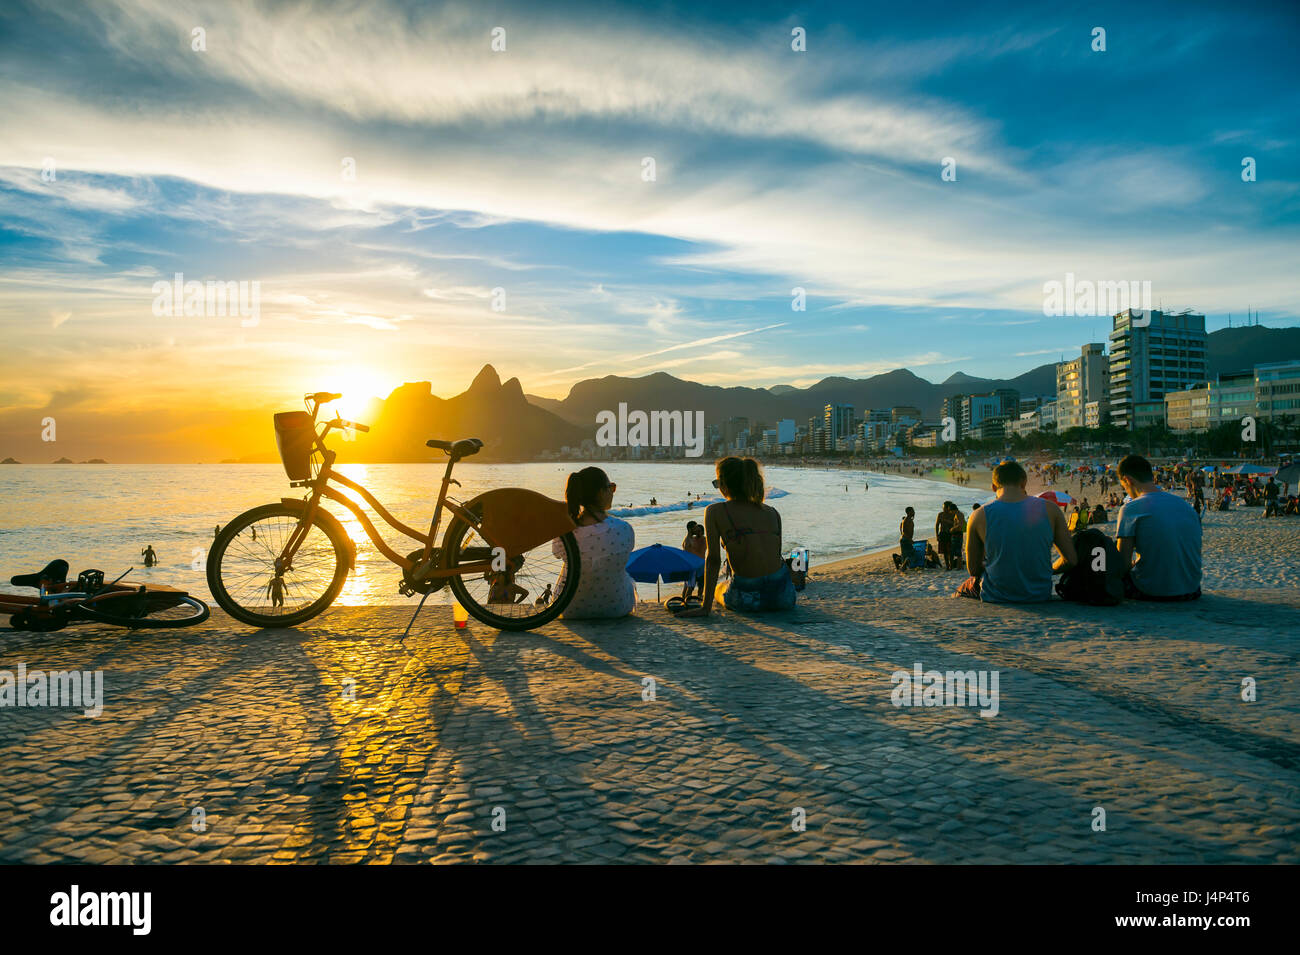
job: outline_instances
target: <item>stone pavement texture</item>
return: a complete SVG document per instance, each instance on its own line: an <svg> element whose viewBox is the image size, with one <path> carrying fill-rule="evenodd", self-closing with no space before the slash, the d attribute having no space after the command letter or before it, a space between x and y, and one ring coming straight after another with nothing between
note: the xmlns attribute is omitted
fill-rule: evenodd
<svg viewBox="0 0 1300 955"><path fill-rule="evenodd" d="M1198 603L1106 609L1054 604L1003 609L926 593L881 597L851 575L814 579L796 611L762 618L721 617L688 625L651 604L626 622L560 622L531 633L501 634L476 624L456 632L446 608L428 609L404 647L405 608L335 609L299 629L255 633L215 611L207 625L190 631L130 634L96 626L43 635L0 631L0 669L103 669L106 705L98 718L70 709L0 709L0 862L282 863L529 862L1227 863L1300 861L1300 691L1296 686L1300 596L1296 590L1218 590ZM891 674L919 663L927 670L998 670L1000 712L985 719L972 707L895 707ZM1240 699L1244 677L1258 680L1258 701ZM1093 828L1095 806L1105 810L1105 832Z"/></svg>

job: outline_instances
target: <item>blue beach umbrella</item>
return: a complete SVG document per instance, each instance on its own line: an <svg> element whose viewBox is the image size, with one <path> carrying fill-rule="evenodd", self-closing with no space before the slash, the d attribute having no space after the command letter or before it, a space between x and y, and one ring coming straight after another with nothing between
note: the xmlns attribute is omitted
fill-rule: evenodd
<svg viewBox="0 0 1300 955"><path fill-rule="evenodd" d="M637 582L656 582L658 600L660 580L681 582L695 576L704 566L703 559L682 549L660 544L655 544L633 551L629 557L626 569L630 576Z"/></svg>

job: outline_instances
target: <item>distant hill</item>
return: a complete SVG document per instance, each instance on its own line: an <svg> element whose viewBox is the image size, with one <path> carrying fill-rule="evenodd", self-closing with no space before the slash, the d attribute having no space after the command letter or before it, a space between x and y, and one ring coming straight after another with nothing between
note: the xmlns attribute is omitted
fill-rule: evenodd
<svg viewBox="0 0 1300 955"><path fill-rule="evenodd" d="M790 418L803 425L812 415L820 416L828 403L849 403L859 412L869 408L884 409L899 405L919 407L927 417L937 417L943 398L956 393L986 391L1003 387L1015 388L1025 394L1055 394L1055 365L1043 365L1012 380L980 379L958 373L941 385L926 381L905 368L864 379L829 377L803 389L785 385L768 389L739 387L721 388L680 379L662 372L639 378L612 376L578 382L564 400L529 398L592 434L596 413L603 410L617 411L619 402L626 402L631 410L703 410L706 422L715 423L736 416L773 426L778 418Z"/></svg>
<svg viewBox="0 0 1300 955"><path fill-rule="evenodd" d="M543 450L578 444L595 430L581 429L525 399L519 380L513 377L503 384L492 365L485 365L466 392L446 400L432 394L430 381L403 384L381 402L374 402L370 433L357 435L354 441L332 441L341 461L426 462L436 453L424 446L428 439L480 438L485 444L475 461L531 459Z"/></svg>
<svg viewBox="0 0 1300 955"><path fill-rule="evenodd" d="M987 392L999 388L1013 388L1025 396L1056 394L1056 363L1040 365L1012 379L988 379L957 372L937 385L904 368L863 379L829 377L803 389L781 384L769 388L717 387L684 380L662 372L639 378L612 376L578 382L563 401L530 396L528 400L592 434L597 411L616 410L620 401L637 410L704 410L706 423L718 423L734 416L773 426L778 418L791 418L802 425L812 416L820 416L828 403L848 403L860 414L864 409L886 409L901 405L918 407L928 419L937 419L944 398L954 394ZM1219 330L1208 335L1208 359L1210 374L1249 368L1256 364L1300 358L1300 328L1273 329L1257 326Z"/></svg>
<svg viewBox="0 0 1300 955"><path fill-rule="evenodd" d="M1259 364L1300 359L1300 328L1288 328L1278 329L1261 326L1248 326L1237 328L1222 329L1209 334L1207 345L1207 361L1210 375L1248 370Z"/></svg>

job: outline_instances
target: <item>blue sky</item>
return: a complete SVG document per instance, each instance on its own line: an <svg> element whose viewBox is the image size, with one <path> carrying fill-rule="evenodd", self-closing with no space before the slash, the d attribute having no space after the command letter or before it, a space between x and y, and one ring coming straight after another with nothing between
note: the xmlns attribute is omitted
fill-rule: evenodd
<svg viewBox="0 0 1300 955"><path fill-rule="evenodd" d="M0 410L195 402L218 386L227 401L251 409L326 386L382 393L406 380L432 380L441 395L461 390L485 361L539 395L560 396L579 378L658 371L718 384L808 384L830 374L863 376L905 366L934 381L956 372L1009 377L1106 336L1108 319L1043 316L1043 283L1064 278L1151 281L1155 303L1206 312L1211 330L1255 307L1268 325L1295 325L1300 176L1296 4L743 4L615 5L201 4L104 0L89 11L55 3L7 4L0 20L0 90L7 113L0 141ZM178 271L193 279L261 282L261 321L153 316L151 284ZM807 289L807 311L791 311L793 287ZM790 50L793 28L806 30L807 52ZM940 180L943 158L956 159L957 181ZM491 30L506 28L506 51L491 51ZM1240 179L1245 156L1257 161L1257 182ZM1106 52L1092 50L1094 26L1106 29ZM655 158L656 181L642 180L643 157ZM494 288L506 290L505 311L491 310ZM190 48L194 28L205 30L206 51ZM356 180L341 176L344 156L356 160Z"/></svg>

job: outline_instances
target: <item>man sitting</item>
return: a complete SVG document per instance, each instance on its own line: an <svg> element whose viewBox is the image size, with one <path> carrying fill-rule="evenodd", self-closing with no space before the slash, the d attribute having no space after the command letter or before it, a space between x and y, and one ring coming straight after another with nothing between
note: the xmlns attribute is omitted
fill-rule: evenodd
<svg viewBox="0 0 1300 955"><path fill-rule="evenodd" d="M1029 496L1026 490L1027 476L1020 464L1007 460L994 469L991 482L998 498L973 512L967 524L966 561L970 576L957 590L956 595L1000 603L1040 602L1053 599L1053 544L1060 553L1065 566L1073 566L1077 559L1064 514L1058 505L1041 498Z"/></svg>
<svg viewBox="0 0 1300 955"><path fill-rule="evenodd" d="M1200 596L1202 565L1201 554L1202 536L1201 523L1192 507L1184 500L1159 488L1155 483L1151 466L1147 460L1137 455L1128 455L1119 463L1119 478L1131 500L1121 508L1118 519L1117 540L1122 566L1127 570L1126 589L1128 596L1148 600L1173 601L1194 599ZM1135 551L1139 559L1133 561Z"/></svg>

